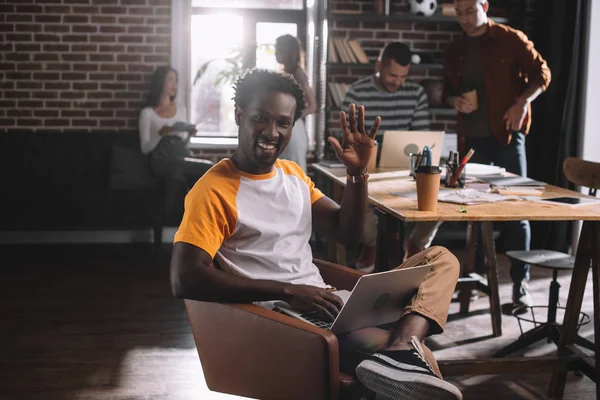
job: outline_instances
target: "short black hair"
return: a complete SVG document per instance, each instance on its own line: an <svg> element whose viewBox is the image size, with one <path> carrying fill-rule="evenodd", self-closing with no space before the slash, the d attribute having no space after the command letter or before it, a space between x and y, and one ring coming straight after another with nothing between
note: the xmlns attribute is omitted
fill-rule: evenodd
<svg viewBox="0 0 600 400"><path fill-rule="evenodd" d="M250 102L257 92L261 90L273 91L292 95L296 101L296 108L294 116L294 122L299 119L306 106L304 92L301 87L296 81L291 74L284 73L263 69L254 68L243 73L237 80L234 85L234 99L235 106L243 110Z"/></svg>
<svg viewBox="0 0 600 400"><path fill-rule="evenodd" d="M392 42L387 45L382 51L380 57L380 61L385 62L392 60L403 66L408 66L411 62L411 52L408 46L402 43L398 42Z"/></svg>

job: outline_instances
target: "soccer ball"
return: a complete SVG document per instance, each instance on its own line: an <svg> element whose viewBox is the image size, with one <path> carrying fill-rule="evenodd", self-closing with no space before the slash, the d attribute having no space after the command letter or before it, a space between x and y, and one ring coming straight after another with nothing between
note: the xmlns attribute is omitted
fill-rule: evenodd
<svg viewBox="0 0 600 400"><path fill-rule="evenodd" d="M411 14L412 13L419 16L430 16L434 14L437 8L437 0L409 0Z"/></svg>

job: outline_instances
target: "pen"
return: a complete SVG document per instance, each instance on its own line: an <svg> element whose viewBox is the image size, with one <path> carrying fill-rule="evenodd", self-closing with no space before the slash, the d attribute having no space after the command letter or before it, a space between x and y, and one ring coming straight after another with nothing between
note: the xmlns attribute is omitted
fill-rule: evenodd
<svg viewBox="0 0 600 400"><path fill-rule="evenodd" d="M432 161L431 158L431 152L429 147L425 145L422 151L422 157L424 158L426 167L427 166L431 166Z"/></svg>
<svg viewBox="0 0 600 400"><path fill-rule="evenodd" d="M466 164L475 152L474 149L471 148L467 154L462 160L453 177L451 182L450 183L450 187L453 187L456 183L460 176Z"/></svg>
<svg viewBox="0 0 600 400"><path fill-rule="evenodd" d="M475 150L471 148L464 158L462 159L461 164L462 165L466 164L472 156L474 154Z"/></svg>

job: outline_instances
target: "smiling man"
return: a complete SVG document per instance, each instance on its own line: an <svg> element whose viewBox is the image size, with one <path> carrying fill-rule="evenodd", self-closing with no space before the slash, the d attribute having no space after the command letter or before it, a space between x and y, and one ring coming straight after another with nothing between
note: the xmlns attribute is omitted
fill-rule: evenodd
<svg viewBox="0 0 600 400"><path fill-rule="evenodd" d="M381 119L376 117L368 134L365 130L364 107L349 106L349 127L345 112L341 112L342 142L328 139L340 161L345 165L348 176L342 204L338 205L320 192L296 163L277 159L291 138L293 123L301 116L305 103L302 90L291 76L264 70L253 70L238 79L235 89L235 117L239 130L239 145L233 156L218 163L201 178L186 197L184 217L176 235L171 262L171 287L176 297L215 302L253 302L272 309L276 301L284 300L299 311L318 311L324 319L332 320L344 304L324 281L313 261L309 240L313 230L344 244L357 243L361 237L367 201L367 167ZM461 399L460 390L440 378L434 358L421 344L426 336L442 332L447 319L449 305L459 272L458 260L445 249L436 247L416 255L399 268L428 264L431 270L392 328L372 327L357 330L338 337L342 354L353 354L351 367L364 384L375 392L390 396L409 395L415 399Z"/></svg>

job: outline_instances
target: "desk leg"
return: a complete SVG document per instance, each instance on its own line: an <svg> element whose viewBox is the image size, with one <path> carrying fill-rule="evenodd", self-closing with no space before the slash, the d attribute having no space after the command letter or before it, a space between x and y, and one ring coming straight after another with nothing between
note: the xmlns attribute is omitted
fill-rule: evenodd
<svg viewBox="0 0 600 400"><path fill-rule="evenodd" d="M493 222L487 221L482 223L482 231L484 251L486 256L487 276L491 316L492 320L493 335L497 337L502 335L501 316L501 310L499 296L499 290L497 264L496 254L493 236Z"/></svg>
<svg viewBox="0 0 600 400"><path fill-rule="evenodd" d="M403 232L398 232L401 230L397 219L376 208L378 218L377 241L375 267L375 271L378 272L391 270L401 265L404 257L400 237Z"/></svg>
<svg viewBox="0 0 600 400"><path fill-rule="evenodd" d="M600 244L600 222L584 221L581 232L575 260L564 318L557 355L562 358L570 354L569 346L573 345L577 332L577 327L587 279L591 262L594 279L594 311L593 315L596 343L596 352L595 356L596 366L600 366L598 353L600 349L599 332L600 327L598 313L600 312L598 292L599 288L598 276ZM552 375L549 390L549 396L553 398L559 398L563 396L568 370L564 367L555 370ZM596 398L600 399L599 380L596 370L594 370L597 385Z"/></svg>
<svg viewBox="0 0 600 400"><path fill-rule="evenodd" d="M477 241L481 222L471 222L467 242L467 259L462 272L462 277L469 277L475 270L475 261ZM471 290L476 288L476 285L466 284L461 284L459 295L460 307L460 314L467 314L469 311L471 296Z"/></svg>
<svg viewBox="0 0 600 400"><path fill-rule="evenodd" d="M327 239L327 261L329 261L341 265L347 266L346 247L338 243L332 239ZM333 193L332 198L336 203L341 204L343 197L343 193L344 189L342 185L333 182Z"/></svg>

